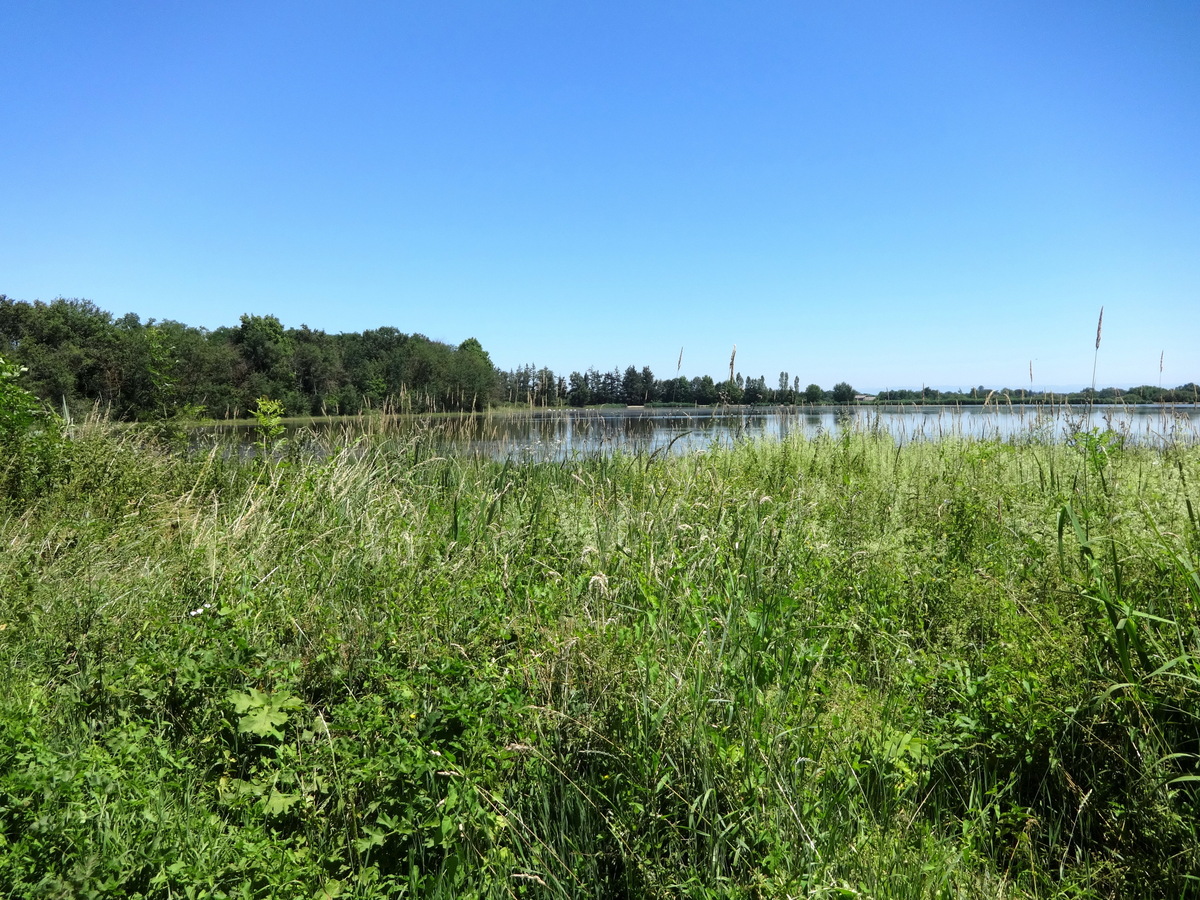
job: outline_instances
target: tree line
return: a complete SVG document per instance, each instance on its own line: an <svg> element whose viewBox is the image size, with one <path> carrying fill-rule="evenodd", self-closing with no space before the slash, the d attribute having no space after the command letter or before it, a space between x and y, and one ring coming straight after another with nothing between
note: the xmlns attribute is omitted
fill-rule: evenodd
<svg viewBox="0 0 1200 900"><path fill-rule="evenodd" d="M841 382L828 392L815 383L801 389L799 377L791 378L787 372L780 372L776 386L768 386L765 376L746 378L739 372L734 377L718 382L708 375L690 378L680 375L673 378L657 379L649 367L628 366L623 372L618 368L608 372L599 372L593 367L582 373L574 370L566 381L565 399L570 406L580 407L590 405L620 404L637 406L650 405L702 405L725 404L748 405L792 405L798 403L853 402L858 395L850 384Z"/></svg>
<svg viewBox="0 0 1200 900"><path fill-rule="evenodd" d="M307 327L285 328L276 316L245 314L238 325L208 330L169 320L143 322L133 313L116 318L87 300L17 301L0 294L0 354L25 368L24 385L47 402L77 412L99 404L115 417L134 421L182 415L230 418L244 415L261 396L280 401L288 415L354 414L390 403L410 409L478 410L494 402L498 374L488 354L474 337L454 346L386 326L357 333L330 334Z"/></svg>
<svg viewBox="0 0 1200 900"><path fill-rule="evenodd" d="M306 326L287 328L273 315L242 314L238 325L208 330L172 320L142 320L132 313L117 317L85 299L22 302L0 294L0 355L24 368L23 385L57 408L79 413L99 404L109 415L126 420L151 420L174 416L232 418L246 415L261 396L279 400L288 416L354 414L373 409L470 411L503 404L534 406L780 404L854 401L854 388L844 382L827 391L781 372L777 386L768 386L765 377L746 378L740 373L720 383L709 376L658 379L647 366L559 375L547 368L528 365L505 371L494 366L487 351L472 337L455 346L388 327L332 335Z"/></svg>
<svg viewBox="0 0 1200 900"><path fill-rule="evenodd" d="M1095 389L1088 387L1072 392L1055 392L1008 388L990 389L983 386L958 391L940 390L928 387L917 390L887 390L879 392L874 399L880 403L975 404L992 403L1031 403L1062 402L1075 404L1092 403L1154 404L1161 403L1195 403L1200 401L1200 386L1192 381L1172 388L1148 385L1141 385L1125 389L1110 387Z"/></svg>
<svg viewBox="0 0 1200 900"><path fill-rule="evenodd" d="M117 318L87 300L17 301L0 294L0 357L25 368L22 385L52 405L78 414L98 404L110 415L125 420L208 417L231 418L247 415L261 396L278 401L288 415L338 415L388 408L404 411L473 411L499 405L548 407L714 405L787 405L875 401L894 403L964 403L1042 401L1157 403L1196 402L1198 390L1194 382L1167 389L1145 385L1122 391L1113 387L1065 395L979 386L965 391L891 390L866 398L843 380L828 390L781 370L776 381L734 373L719 381L708 375L658 378L648 366L576 371L565 376L531 364L505 371L495 367L479 341L471 337L456 346L388 327L332 335L309 327L287 328L273 315L244 314L237 325L208 330L171 320L142 322L133 312Z"/></svg>

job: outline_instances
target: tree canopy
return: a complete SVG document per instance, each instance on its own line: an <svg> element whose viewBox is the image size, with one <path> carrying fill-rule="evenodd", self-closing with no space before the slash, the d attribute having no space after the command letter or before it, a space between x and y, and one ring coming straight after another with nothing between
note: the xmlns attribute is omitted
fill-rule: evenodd
<svg viewBox="0 0 1200 900"><path fill-rule="evenodd" d="M209 331L168 320L143 322L133 313L116 319L87 300L56 299L48 303L15 301L0 294L0 347L8 357L27 369L22 381L30 391L54 404L81 411L97 404L123 420L157 418L185 411L223 417L243 415L260 396L278 399L288 414L355 413L389 403L413 409L473 410L482 408L493 400L498 374L481 342L471 337L455 347L418 335L407 335L391 327L332 335L307 327L287 328L273 315L243 314L238 325Z"/></svg>

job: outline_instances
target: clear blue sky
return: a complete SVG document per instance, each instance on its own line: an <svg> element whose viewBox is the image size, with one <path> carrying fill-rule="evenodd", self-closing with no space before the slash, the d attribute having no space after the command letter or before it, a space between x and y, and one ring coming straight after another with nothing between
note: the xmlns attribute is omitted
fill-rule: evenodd
<svg viewBox="0 0 1200 900"><path fill-rule="evenodd" d="M0 10L0 291L15 299L88 298L107 310L218 328L252 311L336 333L386 325L454 343L475 335L503 369L530 362L559 371L650 365L660 377L674 374L681 346L684 375L722 374L736 342L738 371L776 383L780 369L827 387L843 379L858 387L1024 385L1063 385L1090 383L1097 311L1106 307L1097 379L1103 385L1158 384L1172 385L1200 378L1200 2L1104 2L549 2L70 2L14 0Z"/></svg>

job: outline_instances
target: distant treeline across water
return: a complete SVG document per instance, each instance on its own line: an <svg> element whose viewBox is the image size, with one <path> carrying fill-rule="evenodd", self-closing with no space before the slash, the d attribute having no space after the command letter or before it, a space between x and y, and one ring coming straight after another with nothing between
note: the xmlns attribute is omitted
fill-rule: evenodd
<svg viewBox="0 0 1200 900"><path fill-rule="evenodd" d="M828 389L782 370L775 379L733 372L721 382L711 376L658 378L648 366L574 371L566 375L530 364L506 371L498 369L478 340L470 337L455 346L390 327L334 334L307 327L286 328L276 316L245 314L237 324L209 330L170 320L142 320L132 313L117 317L86 300L19 301L0 294L0 356L24 367L23 386L57 408L79 413L99 405L111 417L124 420L246 416L260 396L280 401L288 415L351 415L384 407L404 411L473 411L501 405L544 407L631 406L783 405L868 402L911 403L1058 402L1193 403L1200 399L1200 388L1193 382L1171 388L1143 385L1124 390L1111 387L1067 395L980 386L965 391L895 390L864 396L845 380Z"/></svg>

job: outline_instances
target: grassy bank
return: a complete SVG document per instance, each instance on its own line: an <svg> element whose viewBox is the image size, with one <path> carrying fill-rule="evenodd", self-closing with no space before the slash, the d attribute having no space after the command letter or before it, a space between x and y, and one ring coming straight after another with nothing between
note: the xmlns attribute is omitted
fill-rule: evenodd
<svg viewBox="0 0 1200 900"><path fill-rule="evenodd" d="M1200 764L1200 531L1200 449L1125 449L1094 434L1068 444L953 441L902 445L869 433L741 446L678 457L608 456L559 464L519 465L427 456L419 446L371 443L264 459L171 453L134 435L90 425L41 454L37 473L25 457L8 459L0 563L0 882L13 897L1107 897L1200 895Z"/></svg>

